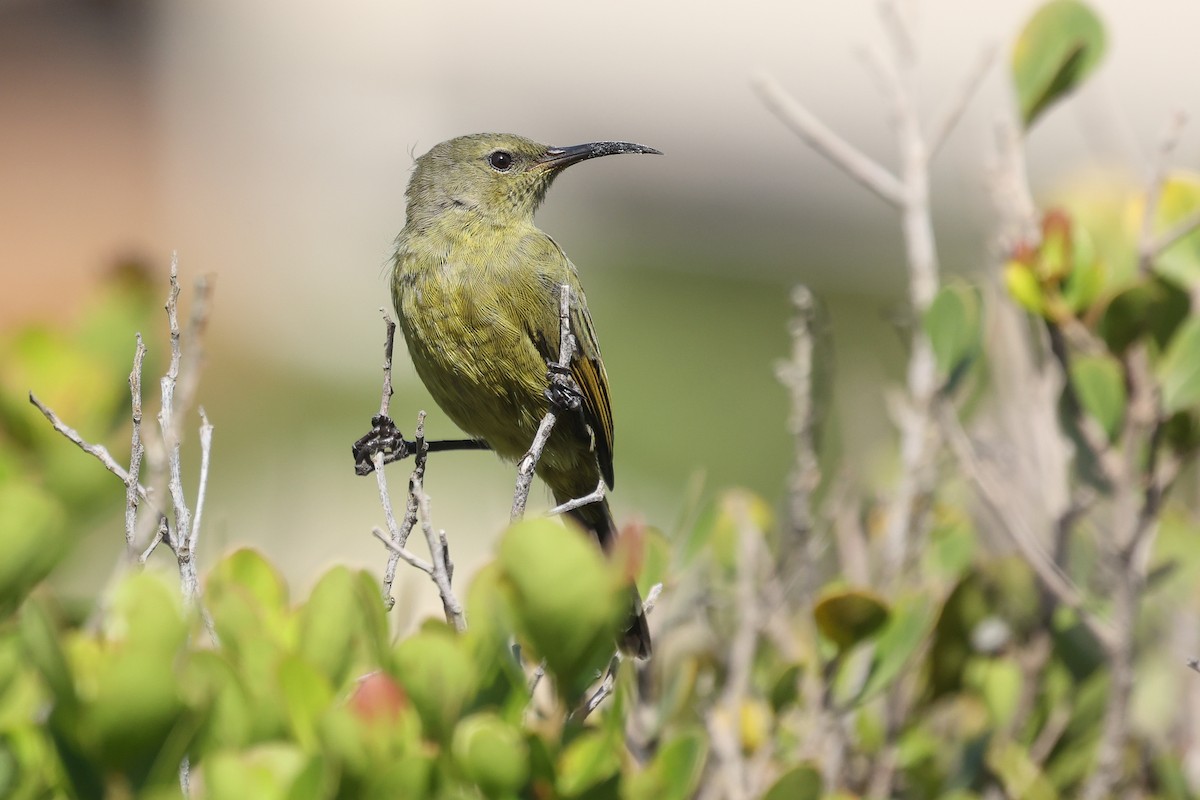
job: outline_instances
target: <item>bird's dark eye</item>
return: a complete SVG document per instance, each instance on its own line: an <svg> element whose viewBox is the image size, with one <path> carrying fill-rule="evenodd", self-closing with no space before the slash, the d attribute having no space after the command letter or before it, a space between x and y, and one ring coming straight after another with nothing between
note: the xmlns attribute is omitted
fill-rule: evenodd
<svg viewBox="0 0 1200 800"><path fill-rule="evenodd" d="M513 157L510 152L502 150L496 150L489 154L488 161L491 166L498 171L505 172L509 170L513 163Z"/></svg>

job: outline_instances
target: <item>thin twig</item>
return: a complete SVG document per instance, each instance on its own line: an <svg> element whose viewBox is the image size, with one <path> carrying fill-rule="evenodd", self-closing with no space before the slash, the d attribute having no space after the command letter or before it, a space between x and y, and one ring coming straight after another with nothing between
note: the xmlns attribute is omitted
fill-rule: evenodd
<svg viewBox="0 0 1200 800"><path fill-rule="evenodd" d="M137 509L139 505L139 480L144 448L141 439L142 409L142 400L141 379L146 348L139 332L136 336L136 344L133 365L129 378L131 401L132 425L130 466L126 482L126 497L125 530L127 555L131 558L135 555Z"/></svg>
<svg viewBox="0 0 1200 800"><path fill-rule="evenodd" d="M429 496L424 490L419 478L414 477L410 487L410 494L417 499L420 511L422 529L431 554L433 568L430 575L438 589L442 601L447 622L451 623L458 632L465 631L467 626L463 607L452 589L450 572L447 555L448 551L444 539L435 532L431 519Z"/></svg>
<svg viewBox="0 0 1200 800"><path fill-rule="evenodd" d="M605 675L599 686L590 695L579 713L580 721L584 720L614 691L616 674L624 657L619 649L615 651ZM642 603L642 613L647 616L652 612L663 590L663 583L653 584ZM544 674L544 662L536 670L530 684L531 694Z"/></svg>
<svg viewBox="0 0 1200 800"><path fill-rule="evenodd" d="M760 536L750 519L749 510L740 503L734 510L738 539L738 554L734 592L734 603L738 622L730 646L724 687L718 701L719 713L710 715L708 728L726 798L756 797L757 793L753 788L754 777L748 768L738 735L737 720L749 695L754 657L757 649L762 621L758 594L759 550Z"/></svg>
<svg viewBox="0 0 1200 800"><path fill-rule="evenodd" d="M372 455L379 494L392 544L399 550L404 550L409 536L418 519L418 500L412 492L412 486L423 481L427 459L427 449L425 445L424 430L425 411L420 411L418 417L414 436L416 445L414 468L411 475L404 519L399 526L396 521L383 467L384 456L383 452L376 452ZM390 610L395 604L393 588L397 566L401 558L396 549L392 549L385 570L383 585L383 595L386 608Z"/></svg>
<svg viewBox="0 0 1200 800"><path fill-rule="evenodd" d="M583 506L601 501L606 497L606 485L602 479L598 484L596 489L592 492L586 495L565 502L550 509L547 513L548 516L553 516L565 513Z"/></svg>
<svg viewBox="0 0 1200 800"><path fill-rule="evenodd" d="M433 568L431 564L405 548L396 546L385 532L376 526L372 531L373 536L382 542L388 550L395 554L398 558L413 567L432 576Z"/></svg>
<svg viewBox="0 0 1200 800"><path fill-rule="evenodd" d="M960 467L977 489L980 497L999 522L1000 526L1045 587L1062 603L1076 612L1081 620L1105 647L1110 647L1116 636L1111 628L1086 608L1082 595L1071 579L1042 547L1035 533L1027 528L1022 518L1009 512L1005 505L1005 494L992 475L984 469L972 443L951 408L943 408L941 421L946 440Z"/></svg>
<svg viewBox="0 0 1200 800"><path fill-rule="evenodd" d="M1169 167L1170 158L1178 144L1187 121L1187 114L1181 110L1177 110L1168 121L1161 138L1152 167L1142 216L1139 255L1139 270L1143 276L1151 274L1156 253L1156 240L1153 234L1154 221L1158 210Z"/></svg>
<svg viewBox="0 0 1200 800"><path fill-rule="evenodd" d="M200 424L199 437L201 452L200 472L194 512L190 527L185 536L181 534L180 538L182 545L178 554L181 572L183 573L187 596L197 599L200 595L196 559L200 527L207 489L212 442L213 427L209 421L203 407L199 407Z"/></svg>
<svg viewBox="0 0 1200 800"><path fill-rule="evenodd" d="M163 542L168 533L169 522L165 515L159 516L159 524L147 547L143 551L138 559L139 563L144 565L158 545Z"/></svg>
<svg viewBox="0 0 1200 800"><path fill-rule="evenodd" d="M793 438L794 461L789 481L788 499L792 542L784 551L788 563L781 570L806 575L801 582L807 588L814 588L810 579L818 559L817 546L813 533L812 496L820 484L821 474L815 446L816 415L813 399L813 367L815 303L811 292L804 285L798 285L791 291L795 313L789 325L792 344L791 359L776 366L776 376L788 391L791 401L788 426Z"/></svg>
<svg viewBox="0 0 1200 800"><path fill-rule="evenodd" d="M387 312L385 308L381 307L380 311L386 326L385 347L385 358L383 366L384 375L381 394L380 415L385 416L389 415L390 400L393 394L392 377L392 370L395 332L396 324Z"/></svg>
<svg viewBox="0 0 1200 800"><path fill-rule="evenodd" d="M175 392L178 382L182 356L181 331L178 319L178 299L180 292L177 270L177 258L173 257L171 264L170 285L166 307L170 336L171 356L167 372L160 381L161 403L158 419L163 443L167 454L168 486L174 510L174 539L171 543L179 562L183 594L186 602L190 604L195 600L195 585L190 579L188 568L190 557L187 549L191 527L191 511L187 503L183 487L181 461L181 436L174 406ZM185 410L181 408L177 411L181 417Z"/></svg>
<svg viewBox="0 0 1200 800"><path fill-rule="evenodd" d="M47 419L55 430L77 445L82 450L97 459L105 468L116 476L123 483L128 484L130 479L129 473L114 460L106 447L89 443L74 429L67 425L49 408L36 397L32 391L29 394L29 400ZM136 483L137 493L142 500L149 502L149 494L147 488Z"/></svg>
<svg viewBox="0 0 1200 800"><path fill-rule="evenodd" d="M753 87L769 110L793 132L859 183L893 206L899 207L903 204L905 188L894 174L849 143L826 125L792 96L769 74L760 74L753 79Z"/></svg>
<svg viewBox="0 0 1200 800"><path fill-rule="evenodd" d="M519 462L510 519L515 522L523 517L536 467L557 420L556 412L552 403L540 424L530 448ZM560 370L567 371L574 356L576 343L570 329L571 287L564 283L559 288L560 312L560 345L557 365Z"/></svg>
<svg viewBox="0 0 1200 800"><path fill-rule="evenodd" d="M1196 211L1184 217L1153 240L1145 251L1145 255L1152 262L1168 249L1187 236L1200 228L1200 211Z"/></svg>

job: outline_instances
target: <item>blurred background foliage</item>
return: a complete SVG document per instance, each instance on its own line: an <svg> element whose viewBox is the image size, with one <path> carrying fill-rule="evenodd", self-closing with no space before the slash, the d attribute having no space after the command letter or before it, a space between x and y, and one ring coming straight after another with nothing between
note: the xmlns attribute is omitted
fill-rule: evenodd
<svg viewBox="0 0 1200 800"><path fill-rule="evenodd" d="M852 43L879 38L865 6L783 10L767 2L733 16L721 4L651 4L638 24L530 2L530 35L547 25L546 49L511 46L488 12L365 9L362 16L221 2L193 8L25 1L0 8L0 66L18 81L0 138L6 282L0 377L0 796L177 796L180 759L190 757L200 797L330 797L1074 797L1091 788L1114 695L1114 656L1084 617L1118 612L1110 522L1111 484L1087 455L1104 456L1092 429L1137 455L1131 351L1145 354L1164 414L1161 442L1183 470L1142 562L1129 660L1137 666L1109 789L1137 796L1195 797L1200 783L1195 731L1200 681L1182 665L1200 652L1192 458L1200 438L1200 335L1194 314L1200 237L1188 236L1140 269L1146 194L1140 171L1170 109L1196 102L1172 84L1193 6L1049 3L987 83L933 177L946 286L920 320L904 308L902 243L889 212L804 151L755 105L744 76L763 59L869 148L888 148L879 101L857 102ZM663 148L676 164L579 173L557 185L540 220L579 262L609 363L618 423L616 513L640 533L642 593L663 582L653 662L615 667L612 695L585 722L579 710L609 662L622 574L543 519L505 530L512 469L469 453L432 459L426 486L453 546L471 627L462 638L424 615L438 604L423 575L401 571L400 603L389 621L379 604L376 489L352 474L349 444L364 431L376 401L388 242L400 225L410 152L467 129L506 128L557 142L621 136ZM876 582L848 565L840 541L861 539L873 570L899 465L883 396L902 379L912 331L924 331L937 358L942 394L970 422L998 401L992 321L1017 306L1025 329L1067 337L1059 419L1082 454L1071 480L1100 494L1099 513L1054 560L1084 591L1085 613L1055 599L973 496L970 475L942 463L921 551L903 575ZM147 397L164 363L161 264L178 246L185 274L213 273L217 289L201 399L217 429L202 551L215 646L158 568L109 580L119 556L120 483L51 430L26 400L30 388L81 434L125 459L132 332L148 338ZM772 370L788 354L789 287L800 279L817 290L815 395L824 483L817 495L819 547L798 554L785 506L794 443L786 428L789 399ZM1028 153L1040 214L1036 232L996 253L984 157L998 107L1039 126ZM983 11L947 2L920 5L930 97L998 30L1019 31L1035 3ZM1165 178L1150 232L1159 236L1200 207L1196 175L1178 170ZM453 436L399 355L394 415L430 408L429 436ZM1197 150L1194 124L1174 150L1185 165ZM544 658L548 676L530 699L530 669ZM198 455L189 441L186 486L194 485ZM629 58L613 59L611 41L627 42Z"/></svg>

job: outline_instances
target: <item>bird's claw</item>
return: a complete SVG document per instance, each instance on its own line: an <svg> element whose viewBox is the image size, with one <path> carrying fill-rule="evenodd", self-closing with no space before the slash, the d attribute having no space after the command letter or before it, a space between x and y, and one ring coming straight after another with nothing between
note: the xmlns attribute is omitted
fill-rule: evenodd
<svg viewBox="0 0 1200 800"><path fill-rule="evenodd" d="M564 411L576 412L582 407L583 396L569 369L552 362L548 364L547 376L548 386L544 393L548 400L554 408Z"/></svg>
<svg viewBox="0 0 1200 800"><path fill-rule="evenodd" d="M380 414L371 418L372 429L352 445L352 452L354 457L356 474L363 476L370 474L374 469L373 456L377 453L384 453L384 464L404 459L414 451L414 444L404 438L402 433L388 416Z"/></svg>

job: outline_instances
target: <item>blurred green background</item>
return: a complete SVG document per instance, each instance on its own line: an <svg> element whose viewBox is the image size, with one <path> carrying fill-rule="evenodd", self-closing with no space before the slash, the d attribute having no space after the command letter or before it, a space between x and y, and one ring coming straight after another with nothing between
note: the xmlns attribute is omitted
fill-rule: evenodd
<svg viewBox="0 0 1200 800"><path fill-rule="evenodd" d="M557 183L538 219L579 265L608 365L617 424L615 514L668 528L707 490L741 483L777 500L790 459L785 396L772 367L787 351L788 289L802 280L823 299L827 450L836 451L851 482L888 476L893 440L881 388L903 370L904 276L899 226L888 208L807 150L761 107L748 86L752 73L767 68L834 128L885 163L895 163L887 113L857 51L882 39L872 3L672 2L583 5L543 2L429 4L236 2L177 4L10 0L0 4L0 263L4 272L0 323L7 331L35 320L60 328L81 317L114 264L132 260L150 267L162 297L170 252L177 249L185 287L200 275L214 276L215 296L200 400L216 429L202 551L208 560L233 543L257 544L302 587L330 561L382 566L384 552L368 533L381 519L374 482L354 476L349 448L378 406L387 260L404 215L403 193L414 155L450 136L482 130L512 131L557 144L621 137L661 148L665 158L616 160L579 167ZM1034 186L1048 195L1091 181L1137 181L1170 110L1200 106L1172 58L1190 50L1200 8L1192 2L1097 0L1115 41L1106 63L1075 101L1050 113L1029 146ZM987 181L995 121L1012 107L1002 70L995 67L934 170L934 207L944 271L977 271L993 263ZM485 454L437 456L427 476L436 524L448 531L460 569L468 576L507 519L514 471ZM1036 4L932 1L920 3L923 109L936 112L985 46L1002 45ZM121 486L109 476L108 508L59 580L79 594L91 593L120 540ZM393 414L408 432L418 409L428 409L430 436L454 436L399 353ZM421 608L434 602L423 576L401 573L409 598ZM140 327L160 365L167 349L161 318ZM1196 162L1200 128L1192 125L1176 154L1181 164ZM1104 165L1105 177L1080 173L1083 164ZM127 365L110 377L123 387ZM123 460L122 438L109 443Z"/></svg>

